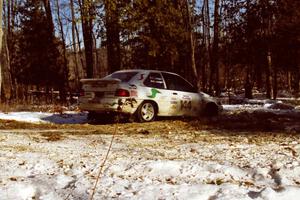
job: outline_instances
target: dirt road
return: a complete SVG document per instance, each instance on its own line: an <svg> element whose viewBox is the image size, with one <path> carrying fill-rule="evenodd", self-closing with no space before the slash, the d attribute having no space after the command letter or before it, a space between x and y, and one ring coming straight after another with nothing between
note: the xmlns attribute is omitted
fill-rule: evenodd
<svg viewBox="0 0 300 200"><path fill-rule="evenodd" d="M163 198L188 199L195 195L204 199L221 194L226 197L233 199L248 199L252 195L263 196L266 189L273 191L276 197L277 189L284 188L290 195L292 190L299 188L300 180L300 136L294 133L278 132L257 132L225 130L197 121L169 120L143 124L137 123L132 123L97 125L86 124L82 125L37 125L21 124L17 125L10 121L6 122L9 129L0 131L0 167L1 171L0 186L1 199L20 199L24 198L49 199L88 199L91 194L99 168L106 154L115 129L117 129L110 154L96 191L96 199L156 199ZM200 190L199 185L204 186Z"/></svg>

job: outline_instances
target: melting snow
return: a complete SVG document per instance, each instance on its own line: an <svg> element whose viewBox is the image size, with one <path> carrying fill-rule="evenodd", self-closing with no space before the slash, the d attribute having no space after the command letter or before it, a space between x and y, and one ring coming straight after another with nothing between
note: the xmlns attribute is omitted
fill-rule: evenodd
<svg viewBox="0 0 300 200"><path fill-rule="evenodd" d="M184 135L174 135L170 134L169 138L161 136L154 140L151 134L146 136L141 134L133 135L118 135L96 190L95 199L184 199L207 200L211 199L234 200L298 200L300 195L300 144L299 137L288 137L279 142L271 141L261 144L251 144L246 140L234 143L228 138L224 137L216 143L202 141L186 142L182 139ZM111 135L99 135L89 134L88 136L80 135L69 136L60 141L50 142L41 139L35 140L29 135L14 131L0 131L0 200L21 200L34 199L49 200L72 199L89 199L99 169L107 150ZM67 113L62 115L49 113L33 112L15 112L13 113L1 113L0 118L38 123L86 123L86 113ZM250 105L227 105L223 108L228 111L239 109L245 110L268 109L268 105ZM214 133L210 131L199 131L205 137L211 137ZM40 135L36 130L35 137Z"/></svg>
<svg viewBox="0 0 300 200"><path fill-rule="evenodd" d="M68 112L64 112L63 114L50 113L44 112L18 112L0 113L0 119L10 120L14 120L18 121L36 123L46 123L67 124L79 124L86 123L87 121L87 113L82 112L84 113L69 111Z"/></svg>

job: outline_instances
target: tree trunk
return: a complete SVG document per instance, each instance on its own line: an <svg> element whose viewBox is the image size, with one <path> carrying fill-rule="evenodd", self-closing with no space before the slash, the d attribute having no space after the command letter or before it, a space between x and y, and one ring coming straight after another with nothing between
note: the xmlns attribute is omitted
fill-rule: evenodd
<svg viewBox="0 0 300 200"><path fill-rule="evenodd" d="M216 93L216 94L218 97L220 93L219 82L219 40L219 0L215 0L214 20L214 37L212 53L211 64L210 83L210 90L211 94L213 89L214 89Z"/></svg>
<svg viewBox="0 0 300 200"><path fill-rule="evenodd" d="M263 9L263 13L267 16L266 19L268 21L264 22L266 21L262 22L265 24L265 28L264 32L266 41L267 42L266 47L267 53L266 51L267 56L267 60L266 79L266 84L267 94L267 98L274 98L274 93L273 86L274 88L273 81L273 69L272 52L271 47L272 39L271 41L272 33L272 14L268 13L267 7L268 9L269 7L269 0L265 0L266 8Z"/></svg>
<svg viewBox="0 0 300 200"><path fill-rule="evenodd" d="M300 56L300 54L297 61L297 65L295 69L294 82L293 86L295 97L298 97L296 98L300 97L300 58L299 60Z"/></svg>
<svg viewBox="0 0 300 200"><path fill-rule="evenodd" d="M291 75L291 71L289 69L287 72L287 83L288 91L291 92L292 90L292 81L291 77L292 77Z"/></svg>
<svg viewBox="0 0 300 200"><path fill-rule="evenodd" d="M44 6L46 13L48 25L50 30L48 30L52 32L50 33L53 33L54 36L54 26L53 22L52 13L51 9L50 2L49 0L43 0Z"/></svg>
<svg viewBox="0 0 300 200"><path fill-rule="evenodd" d="M246 71L246 79L244 87L245 91L245 98L251 99L253 98L252 89L252 85L250 79L251 81L251 69L248 65L246 68L247 68Z"/></svg>
<svg viewBox="0 0 300 200"><path fill-rule="evenodd" d="M272 78L271 74L272 66L272 61L271 54L270 50L268 50L267 55L267 59L266 76L266 97L270 99L273 97L272 90Z"/></svg>
<svg viewBox="0 0 300 200"><path fill-rule="evenodd" d="M99 71L100 67L100 57L99 52L97 48L97 40L94 34L93 35L93 40L95 48L95 52L94 54L95 58L94 69L93 68L94 72L94 77L101 78L99 77L100 75Z"/></svg>
<svg viewBox="0 0 300 200"><path fill-rule="evenodd" d="M195 43L193 31L193 26L191 16L191 14L189 2L190 1L186 0L186 5L188 21L188 30L189 34L190 48L190 60L191 66L193 73L193 77L197 80L193 82L195 82L198 86L198 74L196 66L195 57Z"/></svg>
<svg viewBox="0 0 300 200"><path fill-rule="evenodd" d="M79 4L81 13L82 26L84 45L85 49L86 69L87 78L92 78L93 76L93 70L94 66L93 57L93 36L92 38L93 32L93 9L92 2L87 0L78 0Z"/></svg>
<svg viewBox="0 0 300 200"><path fill-rule="evenodd" d="M2 49L3 45L2 47L3 35L2 23L2 19L3 13L2 15L3 9L3 0L0 0L0 25L1 23L0 30L0 58L2 58L2 50L3 48ZM2 59L0 61L0 94L2 97L2 68L3 66Z"/></svg>
<svg viewBox="0 0 300 200"><path fill-rule="evenodd" d="M83 54L81 46L81 42L79 33L78 28L76 24L76 23L75 14L74 17L71 18L74 20L74 25L76 36L78 48L78 57L80 60L81 67L79 71L79 67L78 69L78 73L80 78L85 77L86 77L85 72L86 72L86 68L85 63L83 59Z"/></svg>
<svg viewBox="0 0 300 200"><path fill-rule="evenodd" d="M7 32L6 39L7 49L7 53L9 61L9 71L11 82L11 89L12 95L11 93L11 98L17 98L17 89L16 85L17 85L15 76L16 74L16 70L12 63L12 59L14 51L15 51L14 46L15 48L16 38L14 37L15 21L16 11L15 0L9 0L11 1L7 1Z"/></svg>
<svg viewBox="0 0 300 200"><path fill-rule="evenodd" d="M246 4L247 8L247 27L246 38L247 36L246 44L246 48L250 55L245 59L247 60L246 67L245 89L245 98L252 99L253 97L252 90L253 84L252 86L252 81L253 75L252 77L253 61L253 53L252 48L253 50L252 43L253 43L251 26L250 25L250 18L249 14L250 10L250 0L247 0Z"/></svg>
<svg viewBox="0 0 300 200"><path fill-rule="evenodd" d="M11 99L12 93L12 86L10 70L10 64L9 53L7 43L7 30L5 33L2 29L2 27L0 27L0 59L1 57L0 64L0 90L1 98L6 101ZM4 8L3 0L0 0L0 10L1 8L0 15L0 21L1 25L3 19L4 21L4 26L7 27L8 23L8 19L5 13L4 18L5 19L2 18L3 6Z"/></svg>
<svg viewBox="0 0 300 200"><path fill-rule="evenodd" d="M277 82L278 74L277 68L278 67L274 66L273 73L273 86L272 91L273 95L273 99L276 99L277 98L278 86L278 80Z"/></svg>
<svg viewBox="0 0 300 200"><path fill-rule="evenodd" d="M205 48L204 63L201 71L202 75L202 90L205 91L207 90L207 81L208 71L210 68L210 60L211 54L210 56L211 51L210 34L210 22L209 9L209 5L208 0L204 0L203 5L203 11L202 9L203 16L203 29Z"/></svg>
<svg viewBox="0 0 300 200"><path fill-rule="evenodd" d="M76 42L76 23L74 7L74 1L72 0L70 0L70 5L72 21L72 35L73 51L75 63L75 67L74 71L75 75L75 86L78 91L79 88L79 70L77 53L78 50Z"/></svg>
<svg viewBox="0 0 300 200"><path fill-rule="evenodd" d="M64 32L63 25L61 20L60 11L59 2L60 1L56 0L57 13L57 17L60 30L59 29L62 41L63 49L63 74L63 79L61 84L61 89L66 90L64 89L68 88L68 74L69 76L68 62L66 52L66 44ZM59 91L64 94L66 92L64 91ZM65 99L65 97L63 97L63 102Z"/></svg>
<svg viewBox="0 0 300 200"><path fill-rule="evenodd" d="M113 72L121 69L121 61L120 42L120 38L119 33L120 35L119 18L119 13L118 9L117 0L105 0L105 10L106 15L105 17L106 21L107 49L107 55L109 72Z"/></svg>

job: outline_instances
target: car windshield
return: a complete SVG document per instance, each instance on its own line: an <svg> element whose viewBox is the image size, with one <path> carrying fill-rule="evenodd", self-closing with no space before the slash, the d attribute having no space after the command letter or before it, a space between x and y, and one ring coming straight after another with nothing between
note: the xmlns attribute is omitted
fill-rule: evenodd
<svg viewBox="0 0 300 200"><path fill-rule="evenodd" d="M121 82L128 82L139 72L117 72L115 73L114 73L106 77L107 78L112 78L121 80Z"/></svg>

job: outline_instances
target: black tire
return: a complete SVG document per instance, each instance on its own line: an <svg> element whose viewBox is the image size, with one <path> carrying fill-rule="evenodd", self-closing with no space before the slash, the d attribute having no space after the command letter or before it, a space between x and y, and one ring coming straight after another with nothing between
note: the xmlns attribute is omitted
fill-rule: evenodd
<svg viewBox="0 0 300 200"><path fill-rule="evenodd" d="M93 112L94 111L89 111L87 117L88 121L95 121L97 118L97 113Z"/></svg>
<svg viewBox="0 0 300 200"><path fill-rule="evenodd" d="M101 124L114 123L115 121L115 117L117 117L113 114L107 113L99 113L91 111L88 114L87 118L89 123L95 124L93 123L99 124L97 123Z"/></svg>
<svg viewBox="0 0 300 200"><path fill-rule="evenodd" d="M211 117L217 116L219 113L219 107L216 103L212 102L210 102L206 104L204 111L204 116Z"/></svg>
<svg viewBox="0 0 300 200"><path fill-rule="evenodd" d="M137 120L140 122L150 122L155 120L157 113L157 109L154 103L149 101L146 101L141 103L137 110L136 117L137 115Z"/></svg>

